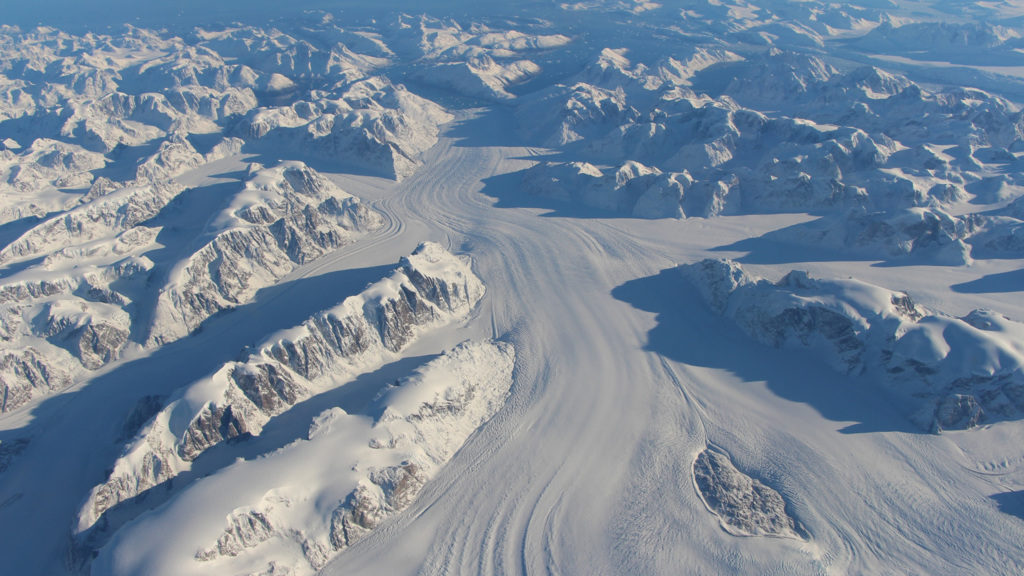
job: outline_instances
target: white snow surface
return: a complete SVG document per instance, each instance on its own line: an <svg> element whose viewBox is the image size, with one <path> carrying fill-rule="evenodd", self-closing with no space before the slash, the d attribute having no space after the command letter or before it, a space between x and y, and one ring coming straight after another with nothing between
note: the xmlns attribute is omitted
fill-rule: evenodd
<svg viewBox="0 0 1024 576"><path fill-rule="evenodd" d="M1024 428L1018 391L1022 346L1022 86L1018 78L984 69L1015 67L1022 56L1021 2L803 2L724 0L678 3L612 0L504 5L456 1L399 9L390 2L301 13L308 3L182 1L174 7L122 2L93 33L0 26L0 378L7 388L0 423L0 572L27 575L176 573L373 575L460 574L1015 574L1024 571ZM255 185L298 162L378 214L378 229L262 275L240 301L165 342L146 343L161 288L181 279L190 257L220 235L247 229L279 195ZM370 360L309 379L297 372L314 325L353 311L338 303L397 303L416 278L391 276L396 261L458 278L479 301L433 315L446 291L423 281L432 305L401 312L432 327L405 341L399 324L381 324ZM144 470L161 483L122 501L76 536L91 491L109 479L113 471ZM429 395L481 381L464 417L416 419ZM226 413L229 376L248 386L261 410ZM7 8L12 21L32 8L32 25L84 13L77 5L46 15L41 1ZM693 469L700 454L714 454L722 482L703 493ZM711 259L729 270L715 282L687 282L682 272ZM129 446L161 444L179 468L166 466ZM632 200L652 191L663 201L648 213ZM431 71L468 70L454 82L432 82ZM114 13L139 17L131 27L107 28ZM528 193L547 178L547 196ZM488 288L469 290L470 273ZM472 259L433 258L442 251Z"/></svg>
<svg viewBox="0 0 1024 576"><path fill-rule="evenodd" d="M250 301L259 289L273 284L298 266L381 228L384 222L381 216L301 162L291 160L267 169L251 164L249 177L240 191L221 212L212 216L198 238L207 242L171 270L166 284L159 295L147 343L152 344L175 340L198 328L210 316Z"/></svg>
<svg viewBox="0 0 1024 576"><path fill-rule="evenodd" d="M93 573L216 574L261 571L274 564L297 576L312 574L334 555L388 517L402 511L412 501L422 484L432 478L476 429L499 411L508 396L515 355L511 344L487 341L463 343L386 388L363 410L353 414L335 406L314 417L307 436L258 459L237 462L195 483L166 505L125 528L93 565ZM256 513L262 521L254 532L226 534L225 527ZM365 526L343 520L356 506ZM152 534L166 534L169 538L152 539Z"/></svg>
<svg viewBox="0 0 1024 576"><path fill-rule="evenodd" d="M191 463L205 451L239 436L258 436L271 419L314 394L343 384L360 375L397 359L399 354L424 333L465 318L484 294L484 288L466 263L434 243L423 243L390 276L368 286L363 292L313 316L298 326L272 333L241 361L227 363L211 375L181 389L154 418L145 424L114 464L107 480L93 489L82 508L76 533L91 529L107 510L133 499L191 469Z"/></svg>
<svg viewBox="0 0 1024 576"><path fill-rule="evenodd" d="M1018 418L1024 408L1024 356L1020 355L1024 342L1018 339L1024 332L1024 326L989 310L975 310L960 319L918 308L906 293L893 292L854 280L817 280L800 271L792 271L775 283L749 276L735 261L707 259L681 268L682 275L694 284L714 311L733 321L748 336L772 347L808 350L840 372L855 374L871 373L871 378L885 383L922 405L912 417L926 429L971 428L989 419ZM949 412L952 402L961 407Z"/></svg>

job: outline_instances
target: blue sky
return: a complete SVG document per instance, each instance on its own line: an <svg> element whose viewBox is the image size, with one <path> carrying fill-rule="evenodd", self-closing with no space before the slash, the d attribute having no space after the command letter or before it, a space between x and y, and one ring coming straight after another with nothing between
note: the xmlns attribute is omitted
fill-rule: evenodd
<svg viewBox="0 0 1024 576"><path fill-rule="evenodd" d="M99 30L107 26L133 23L148 27L157 27L179 25L193 25L225 20L229 21L264 18L268 16L285 16L308 9L357 10L372 6L390 5L396 8L403 4L412 10L423 10L424 4L404 0L375 0L371 3L357 0L97 0L32 0L5 7L0 15L0 23L15 24L23 28L31 28L39 24L75 30L83 28Z"/></svg>

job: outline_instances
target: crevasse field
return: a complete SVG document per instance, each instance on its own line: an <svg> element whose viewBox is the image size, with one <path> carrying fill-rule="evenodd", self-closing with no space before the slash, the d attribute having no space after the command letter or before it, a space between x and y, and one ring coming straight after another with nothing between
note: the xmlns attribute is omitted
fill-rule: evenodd
<svg viewBox="0 0 1024 576"><path fill-rule="evenodd" d="M854 4L727 0L485 3L321 2L153 6L116 1L68 4L47 0L0 14L0 575L277 575L1020 574L1024 569L1024 303L1024 3L864 0Z"/></svg>

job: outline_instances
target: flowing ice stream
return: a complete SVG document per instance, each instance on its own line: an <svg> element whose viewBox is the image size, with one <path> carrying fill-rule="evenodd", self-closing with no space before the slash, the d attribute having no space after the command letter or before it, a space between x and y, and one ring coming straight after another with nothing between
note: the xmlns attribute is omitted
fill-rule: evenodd
<svg viewBox="0 0 1024 576"><path fill-rule="evenodd" d="M401 517L340 555L323 574L645 574L670 572L693 561L745 573L873 573L900 554L939 573L1005 566L1021 532L1019 522L977 502L993 488L983 477L965 468L960 449L947 438L915 434L875 388L796 356L777 363L775 351L753 343L712 316L698 296L669 269L675 264L723 254L711 249L801 221L802 215L656 221L601 217L602 213L545 204L518 191L514 173L531 165L545 151L490 142L515 139L512 122L499 108L461 119L427 155L425 166L379 203L381 209L404 224L392 243L409 234L422 234L473 255L476 271L489 288L477 326L516 344L518 358L512 399L502 412L476 435ZM691 477L692 459L708 445L727 446L733 459L783 493L809 537L806 541L728 536L700 502ZM839 485L855 487L852 494L833 493Z"/></svg>
<svg viewBox="0 0 1024 576"><path fill-rule="evenodd" d="M21 521L0 523L3 574L33 574L40 560L14 551L32 548L51 558L43 574L66 571L67 533L52 529L75 515L83 496L118 455L121 445L94 446L95 439L108 437L140 394L165 394L210 372L256 338L298 321L357 292L424 240L437 241L454 253L469 254L487 292L471 324L426 338L404 353L405 358L426 359L467 338L494 338L514 343L517 358L510 400L425 487L411 507L341 553L320 572L327 575L386 574L643 574L676 572L688 565L716 566L721 574L998 573L1016 565L1024 528L1017 518L1001 513L989 497L1000 490L983 472L985 435L1003 435L1002 445L1024 446L1020 423L971 433L971 438L919 434L874 384L838 373L795 352L768 349L717 318L673 267L705 258L738 255L714 249L810 219L804 214L658 220L633 219L541 200L518 190L518 174L550 152L518 144L510 109L496 107L459 113L415 174L399 183L363 176L333 175L334 182L385 214L384 228L293 272L240 310L211 319L199 334L101 370L93 379L3 422L5 430L23 427L33 435L20 466L9 471L0 494L0 513ZM724 531L695 488L691 467L698 454L710 446L727 453L732 462L784 496L803 538L738 538ZM254 457L303 433L311 416L333 404L355 403L370 390L358 383L392 380L411 369L405 359L285 414L244 453ZM886 270L863 262L810 263L811 272L885 283ZM934 284L938 271L926 269L899 287L932 304L945 302L950 276ZM982 307L995 298L1002 312L1023 317L1024 307L1009 295L957 295ZM145 530L135 530L115 541L119 551L141 546ZM765 265L750 267L774 280L789 270ZM245 157L218 163L225 174L245 166ZM207 464L215 467L236 454L222 453Z"/></svg>

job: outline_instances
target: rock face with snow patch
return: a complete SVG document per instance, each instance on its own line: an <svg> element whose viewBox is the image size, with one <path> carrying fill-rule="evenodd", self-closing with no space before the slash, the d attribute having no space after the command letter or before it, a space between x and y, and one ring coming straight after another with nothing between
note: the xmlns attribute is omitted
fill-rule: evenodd
<svg viewBox="0 0 1024 576"><path fill-rule="evenodd" d="M972 235L969 241L974 249L979 249L983 254L1005 256L1012 256L1024 253L1024 197L1019 197L1002 208L974 217L977 228L976 233Z"/></svg>
<svg viewBox="0 0 1024 576"><path fill-rule="evenodd" d="M650 168L632 161L606 174L589 163L572 162L568 163L541 163L531 168L524 174L522 186L528 193L569 202L574 202L601 209L623 212L645 218L684 218L684 188L693 182L687 174L664 174L659 170Z"/></svg>
<svg viewBox="0 0 1024 576"><path fill-rule="evenodd" d="M0 473L1 475L27 446L29 441L25 439L14 439L0 442Z"/></svg>
<svg viewBox="0 0 1024 576"><path fill-rule="evenodd" d="M234 515L230 519L230 526L224 532L213 547L199 552L196 556L197 560L206 561L225 556L233 557L237 556L248 548L252 548L269 539L274 533L274 528L270 523L265 514L257 511L253 511Z"/></svg>
<svg viewBox="0 0 1024 576"><path fill-rule="evenodd" d="M531 61L523 60L501 65L485 55L466 62L440 64L421 74L417 79L448 88L462 95L501 100L514 98L505 88L524 82L542 71L540 67Z"/></svg>
<svg viewBox="0 0 1024 576"><path fill-rule="evenodd" d="M61 368L50 363L35 348L29 347L21 350L6 350L0 353L0 374L2 378L3 401L0 405L0 411L5 412L21 406L29 402L33 397L57 391L67 387L71 382L69 374Z"/></svg>
<svg viewBox="0 0 1024 576"><path fill-rule="evenodd" d="M121 188L37 225L0 250L0 263L4 264L54 251L62 247L75 246L106 237L114 236L137 226L156 216L167 204L183 191L183 187L171 181L164 180L156 182L145 182Z"/></svg>
<svg viewBox="0 0 1024 576"><path fill-rule="evenodd" d="M639 115L636 109L627 104L626 95L621 91L608 90L582 83L571 86L558 86L529 97L516 110L524 133L529 137L539 139L545 146L556 147L584 141L604 135L621 124L632 120Z"/></svg>
<svg viewBox="0 0 1024 576"><path fill-rule="evenodd" d="M226 209L213 220L210 232L214 237L190 257L172 281L161 291L149 340L153 344L164 343L181 337L196 329L207 317L249 301L259 289L272 284L298 266L314 260L329 251L352 242L361 235L379 229L382 223L381 216L332 184L325 178L300 162L288 162L269 169L254 168L243 190Z"/></svg>
<svg viewBox="0 0 1024 576"><path fill-rule="evenodd" d="M84 369L95 370L120 357L128 342L131 320L125 309L131 302L109 288L111 282L131 279L136 269L129 258L105 273L88 272L56 277L48 281L15 280L0 286L0 340L5 346L0 368L4 373L0 386L3 397L0 412L12 410L38 397L58 391L70 385L74 376Z"/></svg>
<svg viewBox="0 0 1024 576"><path fill-rule="evenodd" d="M163 567L176 573L245 573L260 565L299 576L313 575L341 551L414 503L423 487L453 458L470 436L499 412L509 396L516 357L512 344L487 340L463 342L391 384L383 383L377 395L361 411L350 413L338 407L329 408L312 418L306 436L259 458L237 462L183 488L161 508L171 516L153 515L157 523L176 516L174 531L181 536L168 546L150 540L146 545L162 545L161 554L173 560ZM110 570L110 547L102 549L92 567L94 572ZM126 524L112 542L130 541L139 524ZM196 510L195 499L210 503ZM219 495L210 500L209 490Z"/></svg>
<svg viewBox="0 0 1024 576"><path fill-rule="evenodd" d="M233 128L233 134L247 142L251 149L265 151L285 149L299 151L305 156L358 166L400 180L412 174L420 164L419 156L437 142L439 126L454 118L441 107L409 92L402 85L394 85L385 77L372 77L339 87L331 92L321 93L313 101L300 101L287 106L267 107L252 110Z"/></svg>
<svg viewBox="0 0 1024 576"><path fill-rule="evenodd" d="M157 297L150 325L134 325L134 320L147 312L127 294L137 294L152 282L154 263L143 254L155 248L163 227L156 222L187 189L169 176L194 165L188 160L174 160L177 154L163 149L137 168L150 176L127 186L99 181L77 207L31 228L0 251L0 263L12 265L45 255L39 262L0 284L0 339L13 345L22 344L25 351L7 354L11 372L3 384L9 395L0 411L8 410L68 385L83 370L95 370L119 358L132 341L158 345L186 336L211 315L249 302L259 289L272 284L292 270L381 227L382 217L300 162L286 162L267 170L257 166L226 208L211 219L203 232L211 238L185 260ZM191 151L186 141L179 144Z"/></svg>
<svg viewBox="0 0 1024 576"><path fill-rule="evenodd" d="M7 347L4 412L62 388L138 348L163 344L192 332L210 315L248 302L256 292L297 268L381 226L379 216L305 166L278 166L281 183L249 183L277 190L262 197L247 187L235 200L224 198L232 213L217 214L225 188L212 187L213 163L231 166L246 151L264 152L276 158L315 157L401 178L415 171L421 154L437 141L439 126L453 118L444 109L373 73L395 55L377 39L343 31L326 19L285 32L246 26L194 31L184 37L129 27L115 34L72 35L47 27L24 32L14 26L0 26L0 223L5 226L0 251L0 337ZM341 39L368 51L354 52ZM238 173L220 172L228 181ZM497 49L500 39L488 37Z"/></svg>
<svg viewBox="0 0 1024 576"><path fill-rule="evenodd" d="M693 68L717 68L734 79L717 97L692 90L690 66L674 58L647 63L632 61L626 49L604 49L566 85L557 85L522 99L517 111L525 138L570 154L574 162L540 164L525 173L525 188L543 195L638 216L679 217L809 212L822 216L821 222L773 235L773 239L888 260L905 258L938 265L970 265L972 245L1003 254L1019 251L1022 226L1006 217L952 216L968 202L986 203L1012 199L1020 190L1015 149L1023 143L1022 114L1007 99L981 90L956 86L927 89L902 76L869 66L840 71L815 56L775 48L750 60L702 46L691 55ZM636 177L623 187L620 167L633 165L676 181L670 186ZM633 203L643 189L654 190L654 202ZM771 33L794 34L797 28L781 23ZM766 27L744 41L769 39ZM678 210L671 200L685 188ZM617 180L613 183L603 166L611 166Z"/></svg>
<svg viewBox="0 0 1024 576"><path fill-rule="evenodd" d="M1017 419L1024 413L1024 325L987 310L977 310L960 319L917 307L906 293L894 292L854 280L812 280L805 272L793 271L775 283L748 275L736 262L711 259L679 267L684 277L696 287L714 311L735 323L748 336L768 346L812 351L839 372L879 380L899 394L913 399L920 408L910 417L923 428L938 432L944 429L969 428L993 419Z"/></svg>
<svg viewBox="0 0 1024 576"><path fill-rule="evenodd" d="M921 263L956 266L972 263L972 246L968 243L982 226L973 217L953 217L941 210L932 208L912 208L889 212L869 212L857 209L838 215L824 216L818 220L770 233L764 238L796 246L814 246L843 251L859 256L884 260L913 259Z"/></svg>
<svg viewBox="0 0 1024 576"><path fill-rule="evenodd" d="M708 508L719 517L722 527L729 533L740 536L773 536L799 539L794 520L786 513L784 500L778 492L738 470L726 455L710 447L698 454L693 465L694 482L701 497Z"/></svg>
<svg viewBox="0 0 1024 576"><path fill-rule="evenodd" d="M127 313L117 305L98 302L81 303L77 305L71 301L57 300L51 302L44 307L44 312L37 319L42 325L41 335L47 337L53 343L67 348L73 355L77 357L85 368L94 370L117 358L128 339L130 321Z"/></svg>
<svg viewBox="0 0 1024 576"><path fill-rule="evenodd" d="M416 81L453 90L460 95L493 100L506 100L515 97L505 89L538 75L542 70L535 62L522 58L524 54L547 51L569 43L571 39L562 35L529 34L516 30L504 30L477 23L468 28L451 19L438 19L423 15L411 17L403 14L398 19L390 33L396 51L418 56L425 69L412 76Z"/></svg>
<svg viewBox="0 0 1024 576"><path fill-rule="evenodd" d="M424 331L464 319L483 295L485 289L464 260L448 253L437 244L424 243L411 255L402 259L400 267L390 276L368 287L364 292L314 316L301 325L270 337L243 361L228 363L209 377L181 390L139 433L116 463L107 481L93 490L80 515L79 532L89 529L107 509L177 475L205 450L234 437L259 434L266 422L314 393L342 384L349 379L391 359Z"/></svg>
<svg viewBox="0 0 1024 576"><path fill-rule="evenodd" d="M372 412L382 413L362 438L364 444L347 448L352 454L363 454L354 468L359 473L349 481L350 492L342 494L339 486L317 486L318 497L326 499L328 494L342 496L338 506L312 524L294 525L300 509L308 505L287 497L288 487L276 488L257 506L240 511L231 517L230 524L214 545L197 552L196 560L209 561L241 556L270 539L286 542L302 553L275 559L283 565L300 561L295 567L300 572L320 569L328 559L412 504L421 489L458 450L470 434L486 422L501 408L508 394L515 355L512 345L488 341L463 343L384 390L373 403ZM335 408L318 416L309 430L309 442L326 441L328 436L342 432L360 417Z"/></svg>

